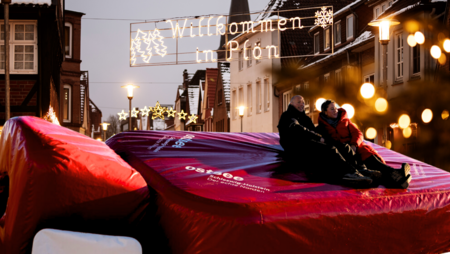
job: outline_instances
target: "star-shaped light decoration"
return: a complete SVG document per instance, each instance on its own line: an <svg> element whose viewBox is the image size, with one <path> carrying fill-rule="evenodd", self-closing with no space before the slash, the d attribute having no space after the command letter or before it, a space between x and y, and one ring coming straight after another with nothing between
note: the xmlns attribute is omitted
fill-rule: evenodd
<svg viewBox="0 0 450 254"><path fill-rule="evenodd" d="M179 113L177 113L179 118L182 119L186 120L186 116L189 114L183 112L185 111L183 110Z"/></svg>
<svg viewBox="0 0 450 254"><path fill-rule="evenodd" d="M196 123L196 121L198 118L198 116L194 114L190 115L192 116L189 116L190 121L194 123Z"/></svg>
<svg viewBox="0 0 450 254"><path fill-rule="evenodd" d="M167 108L163 107L161 107L159 102L158 100L156 104L154 108L153 106L153 112L154 112L152 116L152 118L153 120L157 118L165 119L164 118L164 114Z"/></svg>
<svg viewBox="0 0 450 254"><path fill-rule="evenodd" d="M126 119L128 115L128 113L125 113L123 109L122 112L118 113L119 117L119 121L122 120L126 120Z"/></svg>
<svg viewBox="0 0 450 254"><path fill-rule="evenodd" d="M329 25L333 24L333 11L331 10L327 10L327 8L322 6L321 11L317 11L315 14L316 19L315 21L315 25L321 26L323 28L327 27Z"/></svg>
<svg viewBox="0 0 450 254"><path fill-rule="evenodd" d="M148 106L146 106L142 109L140 109L141 113L143 117L145 116L149 116L149 112L151 112L151 110L146 107Z"/></svg>
<svg viewBox="0 0 450 254"><path fill-rule="evenodd" d="M131 112L131 117L133 117L137 118L137 115L139 112L140 111L135 109L137 108L133 108Z"/></svg>
<svg viewBox="0 0 450 254"><path fill-rule="evenodd" d="M167 110L168 115L166 116L169 117L175 117L176 110L175 112L171 106L170 110Z"/></svg>

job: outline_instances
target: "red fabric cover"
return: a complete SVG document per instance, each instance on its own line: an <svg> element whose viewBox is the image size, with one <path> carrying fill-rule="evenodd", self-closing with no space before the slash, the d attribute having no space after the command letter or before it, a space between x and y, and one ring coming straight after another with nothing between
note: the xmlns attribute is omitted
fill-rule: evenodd
<svg viewBox="0 0 450 254"><path fill-rule="evenodd" d="M319 127L325 129L330 134L333 139L342 143L348 143L357 147L356 153L360 155L363 161L372 155L375 155L381 159L385 163L384 159L377 153L377 151L370 146L366 145L363 141L364 140L363 135L359 129L354 125L348 117L347 112L342 107L337 110L342 114L337 125L335 128L325 121L323 118L319 117Z"/></svg>
<svg viewBox="0 0 450 254"><path fill-rule="evenodd" d="M130 228L133 223L137 223L148 205L149 190L142 176L125 162L106 145L81 134L53 124L36 117L15 117L6 122L1 136L0 159L0 175L6 173L9 177L9 195L6 212L0 220L0 253L30 253L33 238L38 231L43 228L52 228L108 234L120 233Z"/></svg>
<svg viewBox="0 0 450 254"><path fill-rule="evenodd" d="M116 135L107 141L108 145L140 172L149 184L158 194L157 202L162 225L169 240L173 253L438 253L450 250L450 173L370 143L386 160L392 167L400 167L401 162L410 162L413 180L408 190L388 189L381 187L366 189L353 189L341 186L310 182L300 173L285 172L286 168L278 154L282 151L277 133L223 133L159 131L136 131ZM298 169L302 168L302 156L298 156Z"/></svg>

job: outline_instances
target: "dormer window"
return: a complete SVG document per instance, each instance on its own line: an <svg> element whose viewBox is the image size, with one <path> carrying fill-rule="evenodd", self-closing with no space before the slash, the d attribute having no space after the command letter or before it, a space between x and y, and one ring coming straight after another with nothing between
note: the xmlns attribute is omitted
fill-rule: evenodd
<svg viewBox="0 0 450 254"><path fill-rule="evenodd" d="M320 52L320 43L319 32L317 32L314 36L314 54L319 54Z"/></svg>
<svg viewBox="0 0 450 254"><path fill-rule="evenodd" d="M325 29L324 32L324 50L326 50L330 48L330 29L328 28L329 29Z"/></svg>
<svg viewBox="0 0 450 254"><path fill-rule="evenodd" d="M346 19L347 26L346 27L347 32L346 34L347 40L352 39L354 36L354 16L352 15L348 15Z"/></svg>

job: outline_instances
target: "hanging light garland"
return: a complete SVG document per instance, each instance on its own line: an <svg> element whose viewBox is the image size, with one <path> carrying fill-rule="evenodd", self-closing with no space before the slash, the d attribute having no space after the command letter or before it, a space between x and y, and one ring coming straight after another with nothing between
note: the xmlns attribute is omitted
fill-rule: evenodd
<svg viewBox="0 0 450 254"><path fill-rule="evenodd" d="M171 107L169 109L166 107L162 107L159 102L158 100L154 107L150 107L144 106L144 108L139 110L135 108L133 108L131 113L131 117L138 117L137 115L140 113L142 117L147 116L152 117L152 120L159 118L164 120L165 117L173 117L175 118L177 114L180 121L181 119L186 120L186 116L192 123L197 123L198 115L194 114L189 115L189 114L184 112L184 110L181 110L181 112L178 112ZM118 113L119 117L119 120L126 120L129 113L125 113L123 109L122 112ZM167 113L167 115L164 114Z"/></svg>

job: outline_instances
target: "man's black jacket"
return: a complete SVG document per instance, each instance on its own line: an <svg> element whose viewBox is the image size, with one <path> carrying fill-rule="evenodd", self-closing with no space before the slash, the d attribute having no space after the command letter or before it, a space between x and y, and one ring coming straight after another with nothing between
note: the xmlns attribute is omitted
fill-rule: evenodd
<svg viewBox="0 0 450 254"><path fill-rule="evenodd" d="M294 154L303 151L307 151L312 142L319 142L321 138L320 135L315 133L315 127L311 119L303 112L298 111L293 105L289 105L287 110L282 114L277 127L278 127L280 138L280 143L286 153L290 154Z"/></svg>

